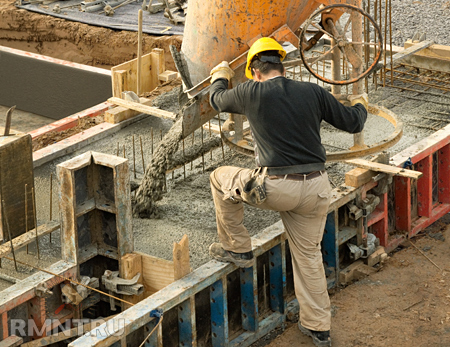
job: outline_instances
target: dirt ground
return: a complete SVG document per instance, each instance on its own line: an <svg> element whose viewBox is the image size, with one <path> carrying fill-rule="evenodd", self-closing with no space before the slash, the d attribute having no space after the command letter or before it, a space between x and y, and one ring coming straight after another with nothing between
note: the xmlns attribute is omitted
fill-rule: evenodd
<svg viewBox="0 0 450 347"><path fill-rule="evenodd" d="M332 321L332 345L336 347L366 346L370 347L389 346L439 347L450 346L450 255L449 251L450 243L450 215L446 215L423 232L412 241L414 245L427 256L429 260L407 241L387 258L385 262L377 268L378 272L346 287L334 289L330 292L333 316ZM288 322L286 330L279 336L281 329L273 332L263 340L252 346L256 347L313 346L311 338L305 336L298 330L296 322Z"/></svg>
<svg viewBox="0 0 450 347"><path fill-rule="evenodd" d="M18 9L14 5L14 0L0 0L0 45L49 56L78 63L100 67L108 69L123 62L136 58L137 48L137 32L117 31L66 20ZM143 53L148 53L154 48L161 48L165 50L166 68L170 70L175 70L169 50L169 45L175 45L179 50L182 38L178 36L154 36L143 34Z"/></svg>

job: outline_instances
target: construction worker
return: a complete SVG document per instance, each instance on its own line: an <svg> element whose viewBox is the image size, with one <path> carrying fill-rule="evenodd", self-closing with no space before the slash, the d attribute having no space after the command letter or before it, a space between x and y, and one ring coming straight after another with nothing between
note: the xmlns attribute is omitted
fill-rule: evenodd
<svg viewBox="0 0 450 347"><path fill-rule="evenodd" d="M263 37L256 41L249 50L245 73L249 80L228 90L228 83L234 75L227 62L223 62L211 70L210 102L214 110L245 115L249 121L255 146L257 170L226 166L217 168L210 176L211 189L216 210L216 219L220 243L213 243L209 250L212 257L220 261L231 262L240 267L251 267L254 263L251 239L243 223L243 202L264 209L279 211L286 231L292 257L295 291L300 307L299 329L306 335L311 336L316 346L331 346L330 328L331 322L330 304L321 251L321 243L331 196L331 188L325 169L326 153L320 139L320 125L323 120L346 132L355 133L362 131L367 117L367 94L351 97L351 106L344 106L327 91L315 84L287 79L281 62L287 54L279 43L270 38Z"/></svg>

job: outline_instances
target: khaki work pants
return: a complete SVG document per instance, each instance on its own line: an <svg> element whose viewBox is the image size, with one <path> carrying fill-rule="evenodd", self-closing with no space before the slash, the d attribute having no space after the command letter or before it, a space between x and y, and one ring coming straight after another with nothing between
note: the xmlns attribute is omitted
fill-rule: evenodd
<svg viewBox="0 0 450 347"><path fill-rule="evenodd" d="M286 231L292 257L295 291L300 307L300 322L307 329L318 331L325 331L330 330L331 320L330 304L320 245L324 230L327 213L331 198L331 187L329 183L327 174L323 173L320 177L301 181L265 178L265 184L267 199L257 208L279 211ZM244 253L252 250L251 239L247 230L243 224L244 210L242 198L237 192L241 192L245 184L250 178L253 170L235 167L225 166L217 169L210 176L212 194L216 210L216 217L219 239L224 249L238 253Z"/></svg>

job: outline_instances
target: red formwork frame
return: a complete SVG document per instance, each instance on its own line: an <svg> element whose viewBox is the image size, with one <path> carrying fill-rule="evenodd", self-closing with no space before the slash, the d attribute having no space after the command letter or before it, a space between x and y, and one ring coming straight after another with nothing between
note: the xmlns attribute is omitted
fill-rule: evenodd
<svg viewBox="0 0 450 347"><path fill-rule="evenodd" d="M381 244L388 252L393 250L406 238L411 238L446 214L450 211L450 125L442 129L423 140L391 158L391 164L402 167L407 163L412 165L414 170L422 172L423 176L417 180L415 189L413 179L398 176L394 176L394 210L388 210L388 194L384 193L381 197L381 201L376 210L371 215L368 222L368 226L372 226L372 231L379 239ZM438 187L437 201L433 201L433 166L437 169L437 182L434 183ZM388 216L395 217L395 235L390 235ZM413 209L417 205L417 214Z"/></svg>

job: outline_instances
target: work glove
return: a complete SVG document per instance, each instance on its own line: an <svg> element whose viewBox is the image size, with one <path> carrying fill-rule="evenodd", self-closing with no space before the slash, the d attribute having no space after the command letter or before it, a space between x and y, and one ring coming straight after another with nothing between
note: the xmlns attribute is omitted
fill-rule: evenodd
<svg viewBox="0 0 450 347"><path fill-rule="evenodd" d="M227 61L222 61L222 62L212 69L210 73L211 77L211 83L220 78L224 78L230 81L232 77L234 77L235 74L233 70L229 67L229 65Z"/></svg>
<svg viewBox="0 0 450 347"><path fill-rule="evenodd" d="M346 98L350 101L352 107L358 103L362 104L366 109L367 111L368 109L368 97L367 93L362 93L364 94L354 95L350 95Z"/></svg>

